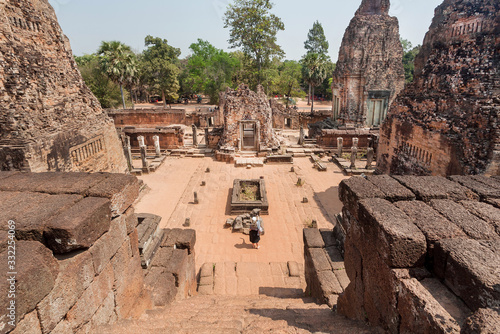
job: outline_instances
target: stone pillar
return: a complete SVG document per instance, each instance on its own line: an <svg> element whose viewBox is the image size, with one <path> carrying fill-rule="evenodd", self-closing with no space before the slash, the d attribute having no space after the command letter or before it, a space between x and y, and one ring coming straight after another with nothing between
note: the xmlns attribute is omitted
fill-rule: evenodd
<svg viewBox="0 0 500 334"><path fill-rule="evenodd" d="M132 171L133 167L132 157L130 141L130 137L128 136L125 137L125 142L124 151L127 162L128 167L129 171Z"/></svg>
<svg viewBox="0 0 500 334"><path fill-rule="evenodd" d="M195 125L193 123L192 127L193 139L193 147L197 147L198 146L197 139L197 129Z"/></svg>
<svg viewBox="0 0 500 334"><path fill-rule="evenodd" d="M159 140L159 136L156 135L154 136L153 137L155 149L155 154L157 158L161 156L161 152Z"/></svg>
<svg viewBox="0 0 500 334"><path fill-rule="evenodd" d="M139 136L137 137L138 141L138 146L140 147L145 146L145 143L144 136Z"/></svg>
<svg viewBox="0 0 500 334"><path fill-rule="evenodd" d="M207 149L209 145L209 130L207 126L204 130L205 132L205 143Z"/></svg>
<svg viewBox="0 0 500 334"><path fill-rule="evenodd" d="M140 151L141 155L142 165L143 171L149 171L148 166L149 168L149 165L146 156L147 158L147 146L143 145L144 146L140 146Z"/></svg>
<svg viewBox="0 0 500 334"><path fill-rule="evenodd" d="M374 152L373 148L369 147L368 146L366 155L367 157L367 162L365 168L366 169L371 169L372 161L373 163Z"/></svg>
<svg viewBox="0 0 500 334"><path fill-rule="evenodd" d="M299 145L303 145L304 143L304 130L302 124L300 126L299 137L298 145L299 143Z"/></svg>
<svg viewBox="0 0 500 334"><path fill-rule="evenodd" d="M350 167L351 169L355 168L355 164L357 152L358 151L357 147L353 146L352 148L351 146L351 160L350 158L351 163Z"/></svg>
<svg viewBox="0 0 500 334"><path fill-rule="evenodd" d="M352 141L352 146L356 148L358 148L359 139L356 137L354 137Z"/></svg>
<svg viewBox="0 0 500 334"><path fill-rule="evenodd" d="M341 137L337 137L337 154L339 158L342 157L343 143L343 138Z"/></svg>

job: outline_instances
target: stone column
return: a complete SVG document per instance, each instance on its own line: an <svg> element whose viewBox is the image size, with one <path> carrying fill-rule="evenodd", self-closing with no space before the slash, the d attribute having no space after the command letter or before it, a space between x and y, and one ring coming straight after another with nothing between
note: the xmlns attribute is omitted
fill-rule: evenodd
<svg viewBox="0 0 500 334"><path fill-rule="evenodd" d="M155 154L157 158L160 157L161 157L161 150L159 140L159 136L156 135L154 136L153 137L155 149Z"/></svg>
<svg viewBox="0 0 500 334"><path fill-rule="evenodd" d="M366 155L367 157L367 162L365 168L366 169L371 169L372 161L373 163L374 152L373 148L369 147L368 146Z"/></svg>
<svg viewBox="0 0 500 334"><path fill-rule="evenodd" d="M138 143L139 147L145 146L145 143L144 136L138 136L137 139L138 139Z"/></svg>
<svg viewBox="0 0 500 334"><path fill-rule="evenodd" d="M358 148L359 139L356 137L354 137L352 141L352 146L356 148Z"/></svg>
<svg viewBox="0 0 500 334"><path fill-rule="evenodd" d="M207 149L209 145L209 130L207 126L204 130L205 132L205 143Z"/></svg>
<svg viewBox="0 0 500 334"><path fill-rule="evenodd" d="M143 145L144 146L140 146L140 151L141 155L142 165L143 171L149 171L148 166L149 168L149 165L147 159L147 146Z"/></svg>
<svg viewBox="0 0 500 334"><path fill-rule="evenodd" d="M195 125L193 123L192 127L193 139L193 147L197 147L198 146L197 139L197 129Z"/></svg>
<svg viewBox="0 0 500 334"><path fill-rule="evenodd" d="M304 130L302 124L300 126L299 137L298 145L299 143L299 145L303 145L304 143Z"/></svg>
<svg viewBox="0 0 500 334"><path fill-rule="evenodd" d="M342 157L343 143L343 138L341 137L337 137L337 154L339 158Z"/></svg>
<svg viewBox="0 0 500 334"><path fill-rule="evenodd" d="M130 137L128 136L125 137L125 142L124 151L126 158L129 170L130 171L132 171L133 167L132 156L131 150Z"/></svg>
<svg viewBox="0 0 500 334"><path fill-rule="evenodd" d="M357 147L353 146L352 148L351 146L351 160L350 158L351 163L350 167L351 169L355 168L355 164L357 152L358 151Z"/></svg>

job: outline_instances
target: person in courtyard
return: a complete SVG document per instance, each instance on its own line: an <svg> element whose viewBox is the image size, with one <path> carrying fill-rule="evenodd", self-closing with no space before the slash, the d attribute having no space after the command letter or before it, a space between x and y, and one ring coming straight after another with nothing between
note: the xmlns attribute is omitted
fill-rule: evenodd
<svg viewBox="0 0 500 334"><path fill-rule="evenodd" d="M255 216L252 218L252 222L250 228L249 234L250 238L250 242L252 243L253 248L259 249L257 248L261 247L259 245L260 237L263 232L262 221L259 216Z"/></svg>

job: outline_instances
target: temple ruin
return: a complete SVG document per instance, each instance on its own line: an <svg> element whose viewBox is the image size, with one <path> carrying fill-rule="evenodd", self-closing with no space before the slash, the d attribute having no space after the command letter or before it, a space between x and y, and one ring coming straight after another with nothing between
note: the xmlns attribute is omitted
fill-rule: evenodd
<svg viewBox="0 0 500 334"><path fill-rule="evenodd" d="M499 33L499 18L500 5L498 1L490 0L473 1L463 0L459 1L445 1L436 9L435 16L424 40L422 48L415 61L415 78L391 105L388 118L381 129L378 157L378 171L382 173L399 174L432 175L476 174L486 173L493 175L499 174L499 162L498 142L500 138L497 125L500 108L500 78L498 50L500 46Z"/></svg>
<svg viewBox="0 0 500 334"><path fill-rule="evenodd" d="M402 62L403 51L400 41L398 19L388 15L390 5L389 0L363 0L345 32L342 42L333 77L333 99L332 103L333 119L345 124L351 124L361 127L376 127L382 124L387 114L388 108L396 96L404 88L404 72Z"/></svg>
<svg viewBox="0 0 500 334"><path fill-rule="evenodd" d="M2 91L0 113L0 170L21 170L37 172L48 171L94 171L125 172L127 168L122 148L112 121L101 108L100 104L84 83L73 57L69 42L59 26L53 9L46 0L38 1L1 1L0 6L1 17L0 36L1 63L0 70L0 90Z"/></svg>

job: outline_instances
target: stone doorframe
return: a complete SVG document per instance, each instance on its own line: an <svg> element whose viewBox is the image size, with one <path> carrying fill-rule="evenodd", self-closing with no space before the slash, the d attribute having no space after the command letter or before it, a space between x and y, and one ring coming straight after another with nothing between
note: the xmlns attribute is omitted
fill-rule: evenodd
<svg viewBox="0 0 500 334"><path fill-rule="evenodd" d="M238 126L239 124L239 135L238 146L238 150L241 151L243 150L243 136L244 132L243 129L245 124L254 124L254 143L253 150L258 151L260 151L260 122L256 120L240 120ZM249 150L249 148L245 146L244 150Z"/></svg>

